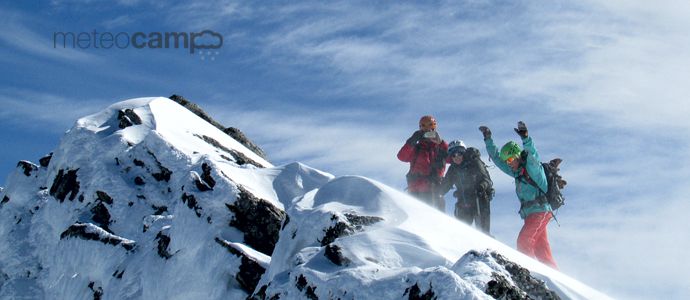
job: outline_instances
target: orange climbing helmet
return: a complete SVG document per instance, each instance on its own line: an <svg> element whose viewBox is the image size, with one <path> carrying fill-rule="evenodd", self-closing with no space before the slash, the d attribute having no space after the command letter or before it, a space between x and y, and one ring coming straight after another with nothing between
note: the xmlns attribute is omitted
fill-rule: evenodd
<svg viewBox="0 0 690 300"><path fill-rule="evenodd" d="M420 129L427 131L429 131L436 130L437 126L437 122L435 118L430 115L426 115L421 117L419 121L419 125Z"/></svg>

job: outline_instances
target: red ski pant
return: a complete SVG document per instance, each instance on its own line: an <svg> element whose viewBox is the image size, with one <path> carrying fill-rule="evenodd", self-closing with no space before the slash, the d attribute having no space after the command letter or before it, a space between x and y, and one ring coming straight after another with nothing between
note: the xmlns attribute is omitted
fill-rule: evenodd
<svg viewBox="0 0 690 300"><path fill-rule="evenodd" d="M557 270L558 268L552 256L550 245L547 236L547 226L552 217L552 212L540 212L538 213L533 213L527 216L524 221L524 224L519 234L517 242L517 247L519 251L531 257L535 258L541 262Z"/></svg>

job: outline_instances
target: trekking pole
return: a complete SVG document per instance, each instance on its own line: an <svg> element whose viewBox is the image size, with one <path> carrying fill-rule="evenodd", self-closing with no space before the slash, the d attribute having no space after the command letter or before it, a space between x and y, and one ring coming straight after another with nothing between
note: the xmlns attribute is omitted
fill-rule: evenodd
<svg viewBox="0 0 690 300"><path fill-rule="evenodd" d="M561 227L559 222L558 221L556 217L556 215L554 211L552 211L552 217L555 221L557 223L558 227Z"/></svg>

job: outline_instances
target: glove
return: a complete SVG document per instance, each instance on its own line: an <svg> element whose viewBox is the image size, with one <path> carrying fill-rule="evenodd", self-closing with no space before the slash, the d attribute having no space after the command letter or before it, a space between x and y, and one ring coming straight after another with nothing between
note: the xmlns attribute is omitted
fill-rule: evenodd
<svg viewBox="0 0 690 300"><path fill-rule="evenodd" d="M524 139L525 138L528 136L528 130L524 122L520 121L517 124L517 128L514 128L514 130L520 137Z"/></svg>
<svg viewBox="0 0 690 300"><path fill-rule="evenodd" d="M479 129L482 133L484 138L484 140L491 138L491 132L489 128L485 126L480 126Z"/></svg>
<svg viewBox="0 0 690 300"><path fill-rule="evenodd" d="M424 133L424 131L420 130L416 130L412 135L406 142L407 144L414 145L423 137Z"/></svg>

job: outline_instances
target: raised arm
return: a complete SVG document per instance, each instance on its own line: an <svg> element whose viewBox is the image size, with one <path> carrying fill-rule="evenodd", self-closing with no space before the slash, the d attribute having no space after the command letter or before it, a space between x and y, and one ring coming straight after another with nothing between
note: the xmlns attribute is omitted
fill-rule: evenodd
<svg viewBox="0 0 690 300"><path fill-rule="evenodd" d="M527 126L521 120L518 124L518 128L515 128L516 133L522 137L523 147L528 154L525 163L527 171L530 177L538 186L542 191L546 192L548 188L547 180L544 171L543 167L541 163L540 157L532 139L528 134Z"/></svg>
<svg viewBox="0 0 690 300"><path fill-rule="evenodd" d="M491 159L498 168L505 173L512 177L516 177L516 176L510 166L500 159L498 150L494 142L491 137L491 132L489 128L485 126L480 126L479 129L484 136L484 140L487 152Z"/></svg>

